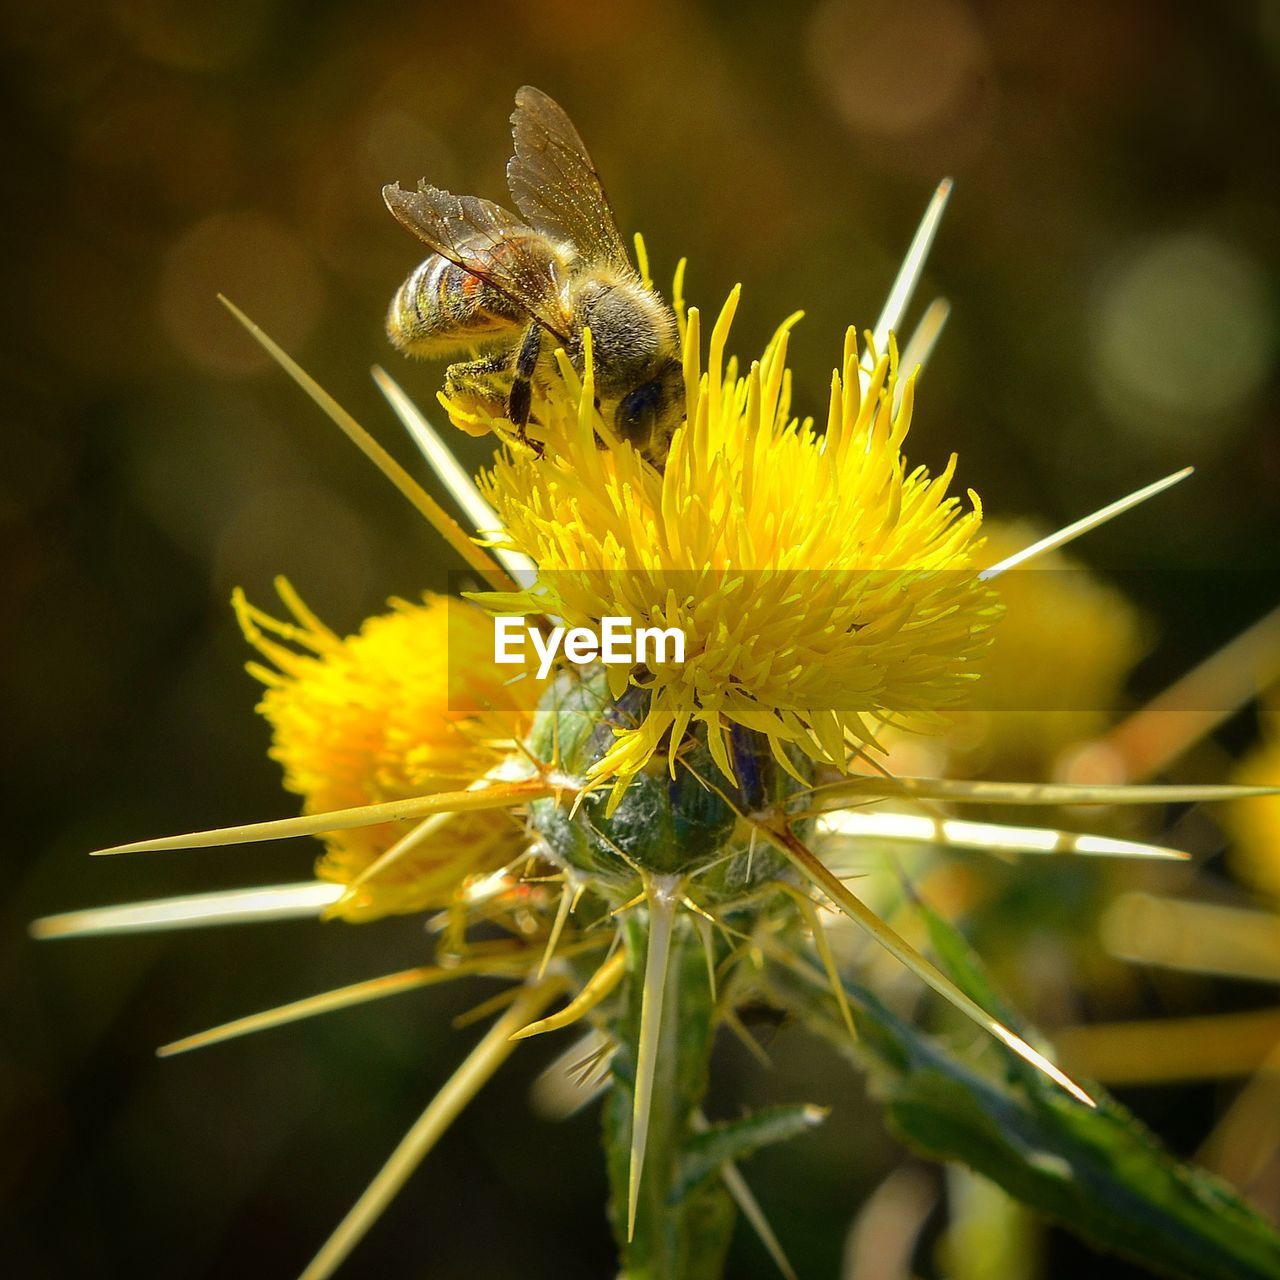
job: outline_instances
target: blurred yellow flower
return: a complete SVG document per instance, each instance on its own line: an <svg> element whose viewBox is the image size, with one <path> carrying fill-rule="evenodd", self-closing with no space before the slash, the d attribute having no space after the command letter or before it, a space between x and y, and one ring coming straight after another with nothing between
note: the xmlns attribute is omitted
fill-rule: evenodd
<svg viewBox="0 0 1280 1280"><path fill-rule="evenodd" d="M956 459L937 478L907 466L900 449L911 421L914 381L899 381L896 348L861 362L856 333L847 332L841 369L833 373L825 432L790 416L790 380L785 361L791 317L744 376L723 354L738 295L733 292L714 329L702 373L698 312L680 307L688 421L675 432L663 471L614 435L595 409L589 338L583 378L566 361L538 400L537 450L511 445L480 483L503 523L507 545L533 558L540 574L533 589L482 598L491 609L553 615L571 626L597 626L605 616L626 616L637 626L679 627L686 635L685 662L609 668L615 698L631 683L650 691L641 721L617 727L615 744L589 772L623 787L661 748L673 758L690 724L704 724L712 755L726 775L733 776L727 733L736 725L765 734L780 760L788 743L814 759L844 768L857 745L872 740L879 722L906 718L921 726L938 722L938 709L963 697L998 610L993 596L970 571L982 514L975 494L969 511L947 493ZM473 405L449 405L452 418L469 431L493 426L510 441L511 424L476 422Z"/></svg>
<svg viewBox="0 0 1280 1280"><path fill-rule="evenodd" d="M1079 561L1059 550L1040 555L1031 565L1000 575L996 589L1006 610L987 657L983 659L980 706L956 712L949 743L955 758L953 768L960 777L987 774L1011 778L1041 778L1049 774L1063 749L1092 739L1109 727L1126 677L1147 648L1146 626L1138 611L1120 591L1100 580ZM1039 540L1044 531L1025 521L987 521L982 564L994 565Z"/></svg>
<svg viewBox="0 0 1280 1280"><path fill-rule="evenodd" d="M1231 855L1233 868L1242 879L1280 905L1280 798L1270 797L1237 801L1230 809L1229 822L1235 837ZM1233 780L1240 785L1280 786L1280 699L1273 703L1265 717L1262 743L1244 762Z"/></svg>
<svg viewBox="0 0 1280 1280"><path fill-rule="evenodd" d="M271 665L250 662L248 670L268 687L258 709L273 726L271 756L283 766L285 787L304 798L304 812L314 813L467 788L500 763L527 728L540 688L532 678L507 684L491 679L492 623L481 610L463 601L428 594L421 605L394 600L390 612L367 619L358 634L342 639L317 620L283 579L276 585L295 622L280 622L250 604L238 590L233 601L245 637ZM437 819L424 839L337 903L335 914L357 921L449 903L467 877L497 870L518 853L524 844L522 825L503 811L480 811ZM318 877L349 885L414 828L414 823L398 822L329 833L316 869Z"/></svg>

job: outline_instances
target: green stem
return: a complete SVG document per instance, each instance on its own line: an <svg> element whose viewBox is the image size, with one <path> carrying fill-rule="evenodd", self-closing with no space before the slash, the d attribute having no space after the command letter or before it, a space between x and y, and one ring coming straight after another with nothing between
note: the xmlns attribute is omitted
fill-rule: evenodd
<svg viewBox="0 0 1280 1280"><path fill-rule="evenodd" d="M732 1202L718 1178L684 1192L680 1188L681 1160L697 1131L695 1118L706 1090L713 1033L711 996L702 947L689 917L683 914L672 923L666 980L647 1129L643 1175L639 1187L634 1234L627 1238L635 1084L642 1018L642 998L649 947L649 912L637 907L624 925L628 967L619 1011L610 1029L619 1045L612 1064L614 1086L608 1094L603 1113L604 1137L610 1180L610 1217L622 1257L620 1280L712 1280L721 1275L734 1217Z"/></svg>

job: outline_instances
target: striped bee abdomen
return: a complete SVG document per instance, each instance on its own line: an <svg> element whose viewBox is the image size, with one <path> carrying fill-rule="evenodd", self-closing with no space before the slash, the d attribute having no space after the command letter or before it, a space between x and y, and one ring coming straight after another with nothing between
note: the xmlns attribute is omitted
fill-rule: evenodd
<svg viewBox="0 0 1280 1280"><path fill-rule="evenodd" d="M443 356L511 337L528 322L518 306L497 288L436 253L418 265L393 297L387 316L387 333L394 345L408 354L423 356Z"/></svg>

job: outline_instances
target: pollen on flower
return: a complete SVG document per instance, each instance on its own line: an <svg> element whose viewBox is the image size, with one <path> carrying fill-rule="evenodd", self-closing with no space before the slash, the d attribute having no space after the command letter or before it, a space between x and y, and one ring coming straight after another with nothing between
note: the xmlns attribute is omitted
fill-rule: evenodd
<svg viewBox="0 0 1280 1280"><path fill-rule="evenodd" d="M313 813L467 788L500 762L527 728L539 690L532 678L508 684L487 679L492 666L474 659L492 650L491 626L485 613L463 601L428 594L420 605L393 599L390 612L367 619L358 634L343 639L323 625L302 603L286 581L276 585L294 621L282 622L253 607L238 590L233 603L245 636L268 663L249 663L249 669L267 688L258 708L273 728L271 756L283 766L285 787L304 798L304 812ZM483 811L453 815L434 823L430 834L387 868L364 880L339 902L334 913L355 921L448 904L470 876L487 874L506 864L522 848L522 829L508 813ZM324 879L350 885L413 828L413 823L388 823L328 834L315 872Z"/></svg>
<svg viewBox="0 0 1280 1280"><path fill-rule="evenodd" d="M940 709L963 698L999 608L969 570L980 544L981 507L973 493L969 510L947 494L956 458L936 477L908 464L900 451L911 421L915 378L900 379L896 349L860 352L855 331L847 332L841 368L833 373L824 431L791 416L786 356L791 317L745 374L723 354L738 297L735 289L713 330L703 372L698 311L679 306L688 420L675 432L662 470L615 436L595 410L589 333L581 378L561 354L558 375L539 394L529 435L545 445L541 455L514 443L479 482L504 524L506 543L538 563L539 583L525 592L483 597L490 608L557 616L568 625L597 626L605 616L626 615L637 625L681 628L687 638L685 663L609 669L615 698L631 683L650 692L642 721L618 727L616 741L591 771L624 786L660 749L673 754L691 724L703 723L714 759L726 775L733 776L728 736L734 725L763 733L784 765L788 743L816 760L843 767L884 721L936 726Z"/></svg>

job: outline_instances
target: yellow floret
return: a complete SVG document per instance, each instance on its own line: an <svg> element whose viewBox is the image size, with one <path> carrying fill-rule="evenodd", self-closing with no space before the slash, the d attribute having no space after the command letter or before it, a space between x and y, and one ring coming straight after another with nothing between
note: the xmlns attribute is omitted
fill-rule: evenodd
<svg viewBox="0 0 1280 1280"><path fill-rule="evenodd" d="M271 756L283 766L285 787L304 798L304 812L313 813L467 788L499 763L526 729L539 690L531 678L508 684L488 677L493 634L488 616L468 602L427 595L421 605L392 600L391 612L368 619L356 635L341 639L317 620L283 580L276 585L296 622L281 622L252 607L238 591L234 603L245 636L271 665L252 663L248 669L268 687L258 708L274 729ZM447 904L468 877L497 870L518 853L523 837L516 820L503 812L478 812L436 821L429 836L338 904L337 914L359 920ZM316 874L348 885L413 828L413 823L391 823L328 834Z"/></svg>
<svg viewBox="0 0 1280 1280"><path fill-rule="evenodd" d="M787 744L841 768L884 720L937 723L937 711L963 698L999 608L970 570L982 515L975 495L967 512L947 493L956 459L935 479L900 453L911 419L914 381L898 379L896 350L869 357L863 370L854 331L847 333L842 368L833 374L825 432L790 416L790 377L785 365L789 320L745 375L722 357L738 294L734 291L713 332L703 374L697 310L683 323L687 422L676 431L662 472L611 432L595 408L589 338L583 379L562 358L559 378L536 404L542 453L512 445L480 484L503 522L509 544L538 563L539 584L525 593L484 597L490 608L555 616L571 626L596 626L607 616L628 616L635 626L681 627L687 638L685 662L609 670L615 698L631 682L651 692L642 722L619 727L615 744L591 771L624 785L661 749L674 752L690 724L702 723L720 769L732 774L727 735L735 724L766 734L781 760Z"/></svg>

